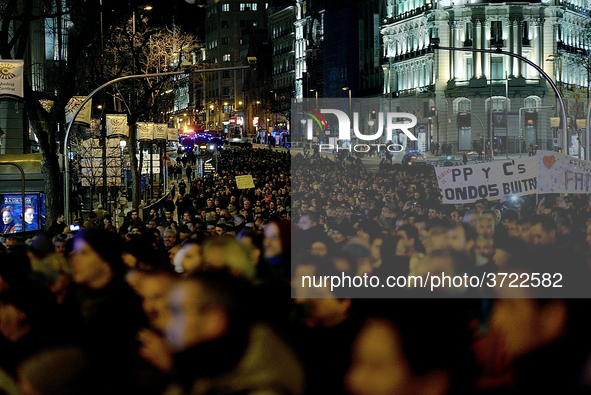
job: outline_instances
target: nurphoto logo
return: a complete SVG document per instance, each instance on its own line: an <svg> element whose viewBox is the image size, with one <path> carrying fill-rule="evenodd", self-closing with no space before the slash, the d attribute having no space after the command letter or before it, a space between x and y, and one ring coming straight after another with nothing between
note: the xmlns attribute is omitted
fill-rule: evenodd
<svg viewBox="0 0 591 395"><path fill-rule="evenodd" d="M343 150L359 152L369 152L372 147L376 147L378 151L385 148L390 152L400 152L405 149L404 144L407 139L416 142L417 138L411 129L416 128L418 121L414 114L407 112L391 111L379 100L357 100L354 108L349 101L342 99L323 99L318 101L308 100L304 103L293 102L292 115L296 129L295 139L302 142L311 141L317 144L319 151L338 151ZM351 144L352 140L357 140L358 144ZM320 102L319 106L310 105Z"/></svg>

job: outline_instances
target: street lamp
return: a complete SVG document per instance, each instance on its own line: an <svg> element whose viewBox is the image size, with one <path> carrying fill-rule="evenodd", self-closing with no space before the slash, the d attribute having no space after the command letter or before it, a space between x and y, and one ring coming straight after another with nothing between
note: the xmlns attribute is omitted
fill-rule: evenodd
<svg viewBox="0 0 591 395"><path fill-rule="evenodd" d="M318 91L315 89L311 89L308 91L316 93L315 94L315 104L317 108L318 106Z"/></svg>
<svg viewBox="0 0 591 395"><path fill-rule="evenodd" d="M566 113L562 97L554 81L545 73L543 69L532 61L520 55L511 52L503 51L501 47L494 49L457 48L455 47L445 47L439 46L439 38L432 38L429 45L431 49L439 50L456 51L475 52L505 55L516 58L526 63L538 71L551 86L555 93L559 101L561 107L563 122L563 129L566 152L568 153L568 144L567 139L568 135L567 128L567 122Z"/></svg>
<svg viewBox="0 0 591 395"><path fill-rule="evenodd" d="M350 88L348 87L343 87L342 90L344 91L348 91L349 105L349 113L351 113L351 101L352 93Z"/></svg>
<svg viewBox="0 0 591 395"><path fill-rule="evenodd" d="M382 66L382 70L385 72L387 69L388 73L388 79L387 90L386 88L384 94L388 94L388 97L391 98L392 96L391 77L391 69L387 66Z"/></svg>
<svg viewBox="0 0 591 395"><path fill-rule="evenodd" d="M121 168L123 180L122 181L122 186L124 186L126 194L127 194L127 187L126 183L127 177L125 171L124 162L125 164L124 157L124 150L126 146L126 141L123 139L120 140L121 156Z"/></svg>

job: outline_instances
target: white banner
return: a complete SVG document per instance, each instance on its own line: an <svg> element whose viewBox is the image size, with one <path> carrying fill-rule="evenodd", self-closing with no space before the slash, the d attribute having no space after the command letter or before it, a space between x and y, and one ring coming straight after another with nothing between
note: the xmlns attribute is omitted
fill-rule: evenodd
<svg viewBox="0 0 591 395"><path fill-rule="evenodd" d="M591 162L578 159L558 152L537 150L538 194L557 193L587 193L591 192Z"/></svg>
<svg viewBox="0 0 591 395"><path fill-rule="evenodd" d="M536 193L536 157L528 157L519 159L497 160L492 162L470 165L435 168L438 183L442 193L443 203L448 204L470 203L483 198L490 200L500 199L510 196L522 196Z"/></svg>
<svg viewBox="0 0 591 395"><path fill-rule="evenodd" d="M66 123L69 123L71 121L74 114L80 105L86 98L85 96L73 96L69 101L65 109ZM92 99L86 103L82 109L78 114L74 122L77 124L81 124L86 126L90 126L91 120Z"/></svg>
<svg viewBox="0 0 591 395"><path fill-rule="evenodd" d="M114 136L118 136L127 137L128 135L127 118L127 114L107 114L106 117L106 136L109 137Z"/></svg>
<svg viewBox="0 0 591 395"><path fill-rule="evenodd" d="M168 135L168 124L155 124L154 129L154 134L153 138L156 140L166 140Z"/></svg>
<svg viewBox="0 0 591 395"><path fill-rule="evenodd" d="M23 82L23 78L24 60L0 60L0 98L4 96L22 98L24 97Z"/></svg>
<svg viewBox="0 0 591 395"><path fill-rule="evenodd" d="M140 141L151 141L153 138L154 123L150 122L137 122L136 125L136 132L137 140Z"/></svg>
<svg viewBox="0 0 591 395"><path fill-rule="evenodd" d="M169 141L178 141L178 129L172 128L168 128L168 132L167 139Z"/></svg>

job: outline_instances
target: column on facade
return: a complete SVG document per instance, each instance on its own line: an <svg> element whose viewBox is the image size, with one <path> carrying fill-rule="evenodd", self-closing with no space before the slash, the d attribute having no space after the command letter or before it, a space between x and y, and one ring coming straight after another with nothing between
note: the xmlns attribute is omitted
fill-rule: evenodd
<svg viewBox="0 0 591 395"><path fill-rule="evenodd" d="M476 49L483 49L483 43L484 37L483 39L482 22L479 20L474 20L475 33L473 42ZM478 78L480 78L484 75L483 68L483 54L479 52L474 54L476 67L474 75Z"/></svg>
<svg viewBox="0 0 591 395"><path fill-rule="evenodd" d="M482 54L482 73L487 79L491 77L487 75L490 73L490 56L487 54ZM489 22L482 21L480 30L481 34L481 48L488 48L486 40L486 32L490 27Z"/></svg>
<svg viewBox="0 0 591 395"><path fill-rule="evenodd" d="M523 28L523 20L519 18L516 22L518 29L517 37L519 38L517 41L517 51L516 53L521 56L523 56L522 46ZM519 77L518 78L523 76L522 72L523 62L518 62L517 64L516 77Z"/></svg>
<svg viewBox="0 0 591 395"><path fill-rule="evenodd" d="M434 65L434 61L433 57L430 57L428 63L428 78L427 85L430 85L435 84L435 77L434 72L435 74Z"/></svg>
<svg viewBox="0 0 591 395"><path fill-rule="evenodd" d="M510 52L517 53L517 41L521 40L518 34L518 27L516 22L514 19L510 19L508 23L509 33L509 43L508 47ZM507 71L510 77L514 77L517 66L518 59L511 57L509 63L509 67Z"/></svg>
<svg viewBox="0 0 591 395"><path fill-rule="evenodd" d="M462 51L453 51L453 76L454 80L461 80L465 77L462 72ZM461 41L461 30L463 25L462 21L457 20L452 22L452 33L453 47L459 48L463 47L463 43Z"/></svg>
<svg viewBox="0 0 591 395"><path fill-rule="evenodd" d="M473 78L477 78L480 76L477 72L477 67L478 57L479 53L473 52L471 53L472 59L472 74ZM471 36L473 44L473 48L477 48L477 43L476 34L477 30L476 21L472 21L471 26L472 29Z"/></svg>
<svg viewBox="0 0 591 395"><path fill-rule="evenodd" d="M529 24L531 33L530 37L531 37L530 43L531 49L531 60L539 65L543 64L542 56L543 46L543 42L541 42L541 33L540 28L539 19L534 19L529 21ZM531 78L539 78L539 74L536 70L532 68L528 68Z"/></svg>

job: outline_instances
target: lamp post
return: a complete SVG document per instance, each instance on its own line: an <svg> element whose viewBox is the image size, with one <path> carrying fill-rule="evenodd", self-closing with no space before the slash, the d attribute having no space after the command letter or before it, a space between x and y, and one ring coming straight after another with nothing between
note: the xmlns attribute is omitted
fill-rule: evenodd
<svg viewBox="0 0 591 395"><path fill-rule="evenodd" d="M568 152L567 131L567 122L566 113L562 97L554 81L545 73L543 69L532 61L520 55L511 52L503 51L500 46L494 50L492 49L459 48L453 47L445 47L439 46L439 38L431 38L430 48L437 50L458 51L471 52L475 52L505 55L516 58L526 63L538 71L543 77L550 84L558 99L561 107L563 122L563 128L565 147L565 151Z"/></svg>
<svg viewBox="0 0 591 395"><path fill-rule="evenodd" d="M318 107L318 91L315 89L311 89L308 91L316 93L315 94L315 106Z"/></svg>
<svg viewBox="0 0 591 395"><path fill-rule="evenodd" d="M259 113L259 106L261 103L262 102L258 100L254 103L256 103L255 112L255 118ZM258 134L260 130L260 118L259 118L257 126L255 126L256 135L257 134Z"/></svg>
<svg viewBox="0 0 591 395"><path fill-rule="evenodd" d="M550 54L546 60L548 62L552 62L553 68L553 74L557 84L558 90L561 93L560 85L562 84L562 60L560 57L553 54ZM568 156L568 133L566 129L563 131L564 135L564 144L566 148L564 150Z"/></svg>
<svg viewBox="0 0 591 395"><path fill-rule="evenodd" d="M384 93L386 95L387 93L387 97L390 98L392 97L391 77L391 71L389 66L382 66L382 70L385 72L387 69L388 73L388 81L387 88Z"/></svg>
<svg viewBox="0 0 591 395"><path fill-rule="evenodd" d="M120 142L121 154L121 161L122 181L122 185L125 189L125 194L127 194L127 187L126 183L127 179L124 167L124 162L125 164L124 157L124 150L127 144L125 140L121 138Z"/></svg>
<svg viewBox="0 0 591 395"><path fill-rule="evenodd" d="M350 88L348 87L343 87L342 90L344 91L348 91L349 105L349 113L351 113L351 103L352 93Z"/></svg>

